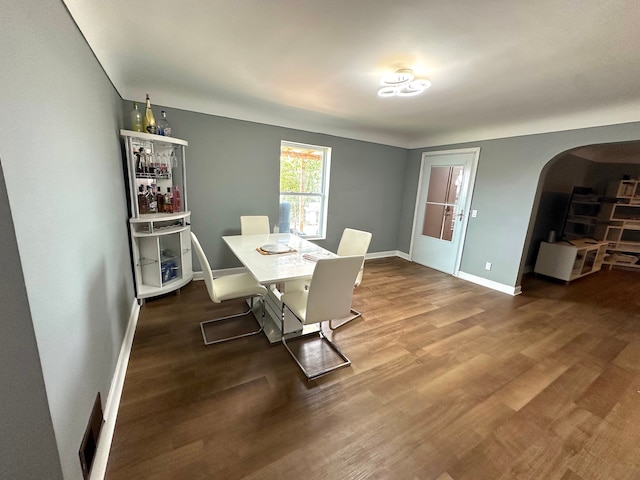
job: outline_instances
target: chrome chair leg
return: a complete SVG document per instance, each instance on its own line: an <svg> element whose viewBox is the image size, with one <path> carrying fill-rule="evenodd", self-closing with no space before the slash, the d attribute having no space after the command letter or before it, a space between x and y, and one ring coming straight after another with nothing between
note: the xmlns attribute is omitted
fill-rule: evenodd
<svg viewBox="0 0 640 480"><path fill-rule="evenodd" d="M348 317L348 318L337 325L334 326L332 323L334 319L330 320L329 323L329 329L334 330L341 327L346 324L362 316L362 313L352 308L351 311L352 316Z"/></svg>
<svg viewBox="0 0 640 480"><path fill-rule="evenodd" d="M310 372L305 368L286 342L286 336L284 330L285 304L282 305L281 320L281 342L302 371L308 381L312 381L333 371L351 365L349 358L345 356L341 350L333 341L326 337L322 329L322 323L320 323L320 329L318 333L321 340L327 343L331 349L335 351L343 361L342 363L316 372ZM308 337L308 336L315 335L315 332L308 335L304 335L301 337L296 337L296 340Z"/></svg>
<svg viewBox="0 0 640 480"><path fill-rule="evenodd" d="M248 315L252 313L253 309L253 298L251 296L249 308L244 312L210 320L204 321L200 323L201 331L205 345L211 345L258 334L263 331L265 322L265 304L263 296L258 298L260 298L262 310L261 315L261 322L259 319L258 322L259 327L257 330L233 336L212 340L208 340L205 330L205 325Z"/></svg>

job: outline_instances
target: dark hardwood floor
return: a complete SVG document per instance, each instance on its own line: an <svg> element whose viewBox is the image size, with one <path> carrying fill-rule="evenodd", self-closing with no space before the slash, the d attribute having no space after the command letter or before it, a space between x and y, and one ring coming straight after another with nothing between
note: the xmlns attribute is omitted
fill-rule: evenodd
<svg viewBox="0 0 640 480"><path fill-rule="evenodd" d="M309 384L282 345L270 346L263 334L205 348L198 322L229 312L229 306L212 305L202 282L193 282L176 294L147 302L142 308L133 345L107 470L106 479L388 479L487 480L538 479L551 480L640 479L640 271L603 271L567 284L531 276L524 279L522 295L511 297L397 258L367 261L362 285L354 293L354 307L363 312L363 317L334 332L334 337L353 364Z"/></svg>

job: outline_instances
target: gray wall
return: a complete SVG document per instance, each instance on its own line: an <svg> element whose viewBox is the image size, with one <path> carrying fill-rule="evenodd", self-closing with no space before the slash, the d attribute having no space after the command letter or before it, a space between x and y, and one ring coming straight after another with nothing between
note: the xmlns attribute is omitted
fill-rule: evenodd
<svg viewBox="0 0 640 480"><path fill-rule="evenodd" d="M548 191L561 192L570 195L574 186L592 186L590 183L591 172L593 168L594 162L569 154L562 154L551 160L547 165L541 178L542 182L541 188L542 192Z"/></svg>
<svg viewBox="0 0 640 480"><path fill-rule="evenodd" d="M335 251L345 226L373 232L370 252L396 251L399 226L407 150L400 148L226 118L152 105L155 117L164 109L173 129L173 136L188 140L187 167L188 206L192 213L192 229L198 236L214 269L241 266L221 239L222 235L240 234L240 215L265 214L269 216L272 227L277 224L279 209L279 153L281 140L332 147L327 232L327 240L318 240L318 244ZM132 101L124 101L125 117L132 108ZM196 261L194 268L199 269Z"/></svg>
<svg viewBox="0 0 640 480"><path fill-rule="evenodd" d="M591 186L595 188L598 193L605 194L607 186L610 182L622 179L624 175L628 175L632 178L636 179L640 178L640 164L618 163L597 163L593 162L589 176L586 178L587 186ZM638 136L640 138L640 132Z"/></svg>
<svg viewBox="0 0 640 480"><path fill-rule="evenodd" d="M46 471L49 479L60 479L62 475L37 347L18 250L2 169L0 163L0 244L2 248L0 259L0 303L2 310L2 334L0 338L0 383L2 390L0 405L0 478L7 479L30 478L42 478Z"/></svg>
<svg viewBox="0 0 640 480"><path fill-rule="evenodd" d="M570 154L561 154L547 164L541 177L540 198L525 263L526 266L533 266L537 257L540 242L546 240L550 231L555 231L559 238L572 192L574 186L592 186L588 180L593 162Z"/></svg>
<svg viewBox="0 0 640 480"><path fill-rule="evenodd" d="M0 475L4 478L82 478L78 451L96 394L100 392L104 403L107 397L133 302L133 297L120 140L121 101L60 0L3 1L0 40L0 156L8 198L0 196L3 228L13 221L19 256L10 237L2 246L3 281L10 277L16 296L8 304L4 287L1 295L3 332L0 350L11 357L3 366L2 376L22 380L15 384L3 384L0 417L12 419L8 426L3 420L2 442L29 447L24 450L0 448L0 466L11 471L24 471L24 475ZM43 379L50 415L49 419L43 405ZM14 415L13 407L19 403L24 414ZM7 318L8 307L15 310L15 317ZM15 342L25 347L18 351L10 346ZM10 327L19 321L16 331Z"/></svg>
<svg viewBox="0 0 640 480"><path fill-rule="evenodd" d="M508 286L518 286L520 283L541 195L538 186L544 166L559 154L575 147L594 144L638 140L640 128L640 123L624 124L543 134L416 149L410 150L405 177L405 187L401 219L398 249L404 252L409 251L421 156L424 151L434 151L477 146L481 149L471 209L478 209L478 217L469 219L461 266L463 272ZM486 271L484 267L486 260L493 263L492 271Z"/></svg>

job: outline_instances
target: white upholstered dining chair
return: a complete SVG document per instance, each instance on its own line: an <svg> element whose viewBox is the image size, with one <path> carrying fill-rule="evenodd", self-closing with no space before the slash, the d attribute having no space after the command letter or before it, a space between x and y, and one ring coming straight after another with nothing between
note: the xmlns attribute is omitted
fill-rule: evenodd
<svg viewBox="0 0 640 480"><path fill-rule="evenodd" d="M334 342L325 336L322 327L322 322L329 322L335 318L342 318L348 315L350 311L355 281L365 256L347 256L322 259L317 261L308 289L285 292L281 298L282 303L281 322L281 341L308 379L312 380L339 368L346 367L351 363ZM312 372L310 366L304 364L309 355L296 355L287 343L285 331L285 308L289 310L298 320L303 325L318 324L319 328L318 334L322 345L328 345L341 359L340 363L328 366L323 365ZM307 336L299 337L303 341ZM318 357L324 358L323 354Z"/></svg>
<svg viewBox="0 0 640 480"><path fill-rule="evenodd" d="M195 234L191 231L191 242L202 269L205 283L210 299L215 303L220 303L227 300L246 298L250 299L250 304L247 311L229 316L212 319L200 323L201 330L205 345L213 344L257 334L263 331L265 312L264 301L267 291L265 287L259 284L251 274L247 273L227 275L214 279L209 262ZM262 304L261 318L258 322L260 328L248 332L220 338L211 339L206 335L205 326L212 323L252 314L254 297L259 297Z"/></svg>
<svg viewBox="0 0 640 480"><path fill-rule="evenodd" d="M270 234L270 225L268 216L240 216L241 226L241 234L243 235Z"/></svg>
<svg viewBox="0 0 640 480"><path fill-rule="evenodd" d="M346 256L363 255L363 260L361 266L354 284L354 288L359 286L362 282L364 267L364 257L368 251L372 236L373 235L369 232L348 228L344 229L337 251L337 256ZM330 328L333 330L361 316L361 312L351 308L350 313L345 319L334 319L334 321L340 320L340 324L334 325L332 320L329 324Z"/></svg>

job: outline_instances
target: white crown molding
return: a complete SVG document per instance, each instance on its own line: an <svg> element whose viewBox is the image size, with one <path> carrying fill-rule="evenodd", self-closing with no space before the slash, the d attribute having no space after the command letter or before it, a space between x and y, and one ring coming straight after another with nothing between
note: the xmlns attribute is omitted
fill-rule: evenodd
<svg viewBox="0 0 640 480"><path fill-rule="evenodd" d="M412 149L490 140L556 132L631 123L640 121L640 102L636 102L617 106L577 113L538 119L526 122L489 126L485 128L471 129L433 136L428 136L409 142L405 148Z"/></svg>
<svg viewBox="0 0 640 480"><path fill-rule="evenodd" d="M316 133L408 149L424 148L523 136L549 133L636 122L640 121L640 101L585 111L509 123L457 130L446 133L431 135L426 132L424 136L411 138L410 133L396 134L388 132L375 132L361 126L349 125L347 121L327 116L314 115L306 112L300 116L295 109L277 113L268 112L232 104L219 99L211 100L205 105L196 101L174 98L169 92L162 97L168 105L182 103L181 109L227 118Z"/></svg>

